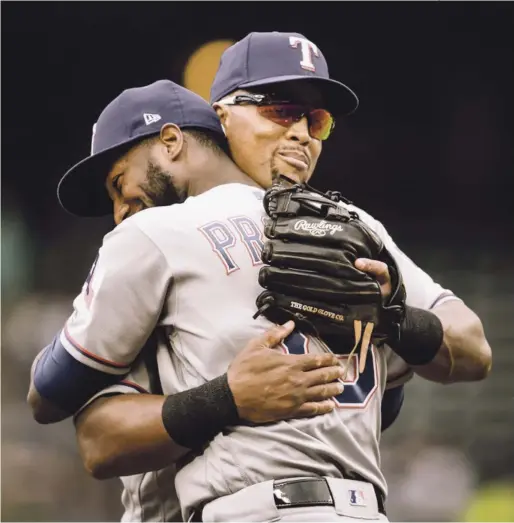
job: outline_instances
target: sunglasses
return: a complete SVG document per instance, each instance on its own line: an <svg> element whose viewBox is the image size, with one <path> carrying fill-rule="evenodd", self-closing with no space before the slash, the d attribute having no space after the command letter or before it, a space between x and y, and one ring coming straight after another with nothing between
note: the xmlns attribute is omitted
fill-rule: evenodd
<svg viewBox="0 0 514 523"><path fill-rule="evenodd" d="M255 105L259 114L263 117L286 128L306 117L309 125L309 133L312 138L319 140L326 140L330 135L335 126L335 120L331 113L324 109L312 109L304 105L295 104L287 101L282 101L276 100L267 95L257 94L245 94L226 98L219 102L228 105Z"/></svg>

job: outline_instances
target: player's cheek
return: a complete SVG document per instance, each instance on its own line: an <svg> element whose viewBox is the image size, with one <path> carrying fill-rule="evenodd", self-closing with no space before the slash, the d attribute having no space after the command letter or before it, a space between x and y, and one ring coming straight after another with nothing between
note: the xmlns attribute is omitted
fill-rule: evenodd
<svg viewBox="0 0 514 523"><path fill-rule="evenodd" d="M141 188L141 184L147 181L145 177L141 176L136 180L132 180L124 186L123 196L123 200L124 204L128 204L133 201L137 200L145 196L144 190Z"/></svg>
<svg viewBox="0 0 514 523"><path fill-rule="evenodd" d="M251 129L254 141L259 142L260 147L265 147L271 145L278 146L281 140L283 140L287 131L287 127L279 124L257 114L257 117L247 129Z"/></svg>
<svg viewBox="0 0 514 523"><path fill-rule="evenodd" d="M317 163L321 154L323 146L322 142L323 141L314 139L311 143L310 147L311 163L311 170L313 170Z"/></svg>

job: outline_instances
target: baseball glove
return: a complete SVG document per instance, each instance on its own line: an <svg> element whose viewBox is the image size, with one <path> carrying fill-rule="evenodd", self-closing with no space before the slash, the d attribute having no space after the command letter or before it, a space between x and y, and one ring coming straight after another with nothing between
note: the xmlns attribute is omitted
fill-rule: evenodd
<svg viewBox="0 0 514 523"><path fill-rule="evenodd" d="M299 329L325 340L336 336L351 343L350 356L360 347L360 373L364 370L367 351L372 341L378 345L391 338L399 338L399 327L405 311L406 295L399 268L379 237L353 212L340 202L351 203L336 192L322 193L306 185L295 184L283 176L265 194L264 205L268 218L265 225L266 240L261 258L265 265L260 269L259 284L266 289L256 300L258 311L255 316L263 315L274 323L283 323L292 318ZM379 283L375 278L357 269L354 264L357 258L375 259L387 263L392 282L392 293L385 304L382 298Z"/></svg>

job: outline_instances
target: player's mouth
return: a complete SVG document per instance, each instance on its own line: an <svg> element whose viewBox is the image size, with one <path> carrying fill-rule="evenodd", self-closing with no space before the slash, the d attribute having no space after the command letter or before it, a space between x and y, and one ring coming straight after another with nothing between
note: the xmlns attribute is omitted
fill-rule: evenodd
<svg viewBox="0 0 514 523"><path fill-rule="evenodd" d="M297 150L284 150L277 152L280 159L298 171L303 172L307 171L310 165L310 161L307 155L301 151Z"/></svg>

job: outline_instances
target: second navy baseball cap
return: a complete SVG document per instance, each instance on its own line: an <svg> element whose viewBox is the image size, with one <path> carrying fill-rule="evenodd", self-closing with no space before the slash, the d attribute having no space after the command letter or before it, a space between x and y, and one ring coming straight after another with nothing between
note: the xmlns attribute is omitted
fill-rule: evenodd
<svg viewBox="0 0 514 523"><path fill-rule="evenodd" d="M323 97L327 109L337 115L350 114L356 110L359 102L355 93L346 85L330 78L327 63L321 51L315 44L299 33L273 32L253 32L224 51L213 83L211 87L210 98L211 103L217 102L235 90L291 81L304 81L315 82Z"/></svg>
<svg viewBox="0 0 514 523"><path fill-rule="evenodd" d="M103 110L93 128L91 154L68 170L59 182L57 192L60 203L64 209L74 215L91 217L112 214L113 206L105 187L105 180L113 164L134 145L148 137L159 134L163 124L174 123L180 128L196 128L209 130L224 136L218 117L212 107L198 95L168 80L159 80L149 85L125 90Z"/></svg>

